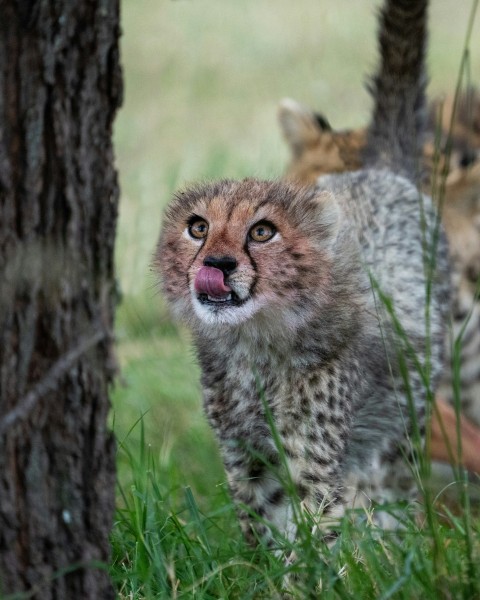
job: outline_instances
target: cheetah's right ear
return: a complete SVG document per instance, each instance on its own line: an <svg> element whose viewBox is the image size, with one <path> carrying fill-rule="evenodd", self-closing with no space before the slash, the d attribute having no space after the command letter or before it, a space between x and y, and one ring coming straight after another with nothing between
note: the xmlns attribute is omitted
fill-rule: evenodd
<svg viewBox="0 0 480 600"><path fill-rule="evenodd" d="M278 112L278 119L284 136L294 156L300 156L307 146L318 141L322 133L326 131L331 131L331 127L326 118L319 114L317 114L294 100L287 98L280 101Z"/></svg>

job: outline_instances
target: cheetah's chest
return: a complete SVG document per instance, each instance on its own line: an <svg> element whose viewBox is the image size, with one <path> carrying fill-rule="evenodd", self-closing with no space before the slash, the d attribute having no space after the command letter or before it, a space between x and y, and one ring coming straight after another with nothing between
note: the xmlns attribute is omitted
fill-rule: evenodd
<svg viewBox="0 0 480 600"><path fill-rule="evenodd" d="M204 399L207 416L220 438L224 440L247 440L255 446L273 445L272 427L288 453L298 454L298 447L304 448L310 440L324 448L326 452L336 441L339 436L345 437L351 421L355 376L349 378L347 369L338 364L321 365L300 369L275 356L257 355L253 361L249 352L236 349L223 364L225 369L221 377L204 376Z"/></svg>

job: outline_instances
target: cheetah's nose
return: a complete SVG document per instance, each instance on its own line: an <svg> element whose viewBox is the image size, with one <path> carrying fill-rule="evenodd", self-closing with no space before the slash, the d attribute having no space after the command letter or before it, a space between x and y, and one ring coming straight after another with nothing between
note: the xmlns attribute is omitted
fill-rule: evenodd
<svg viewBox="0 0 480 600"><path fill-rule="evenodd" d="M233 272L237 267L237 261L234 257L228 256L222 256L218 257L212 256L208 256L204 259L203 264L207 267L213 267L220 270L226 276Z"/></svg>

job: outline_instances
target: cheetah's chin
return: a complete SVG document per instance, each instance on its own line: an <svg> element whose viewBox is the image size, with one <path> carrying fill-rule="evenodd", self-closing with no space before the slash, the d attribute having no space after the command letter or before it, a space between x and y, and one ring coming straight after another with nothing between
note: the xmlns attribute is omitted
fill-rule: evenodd
<svg viewBox="0 0 480 600"><path fill-rule="evenodd" d="M260 308L260 305L250 296L242 299L232 292L230 300L227 296L225 299L211 298L206 294L204 296L195 294L193 298L193 306L196 316L205 324L212 326L237 326L253 318Z"/></svg>

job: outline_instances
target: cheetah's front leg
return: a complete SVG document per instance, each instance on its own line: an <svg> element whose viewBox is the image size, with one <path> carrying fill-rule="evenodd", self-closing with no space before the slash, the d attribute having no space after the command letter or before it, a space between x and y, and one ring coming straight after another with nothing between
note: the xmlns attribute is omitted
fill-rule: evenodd
<svg viewBox="0 0 480 600"><path fill-rule="evenodd" d="M239 517L243 533L250 544L255 545L260 542L272 547L275 533L285 536L290 540L294 540L296 529L292 500L289 495L288 486L285 476L285 470L282 466L279 454L270 447L268 451L248 450L246 445L236 441L231 443L223 450L223 457L232 496L239 509Z"/></svg>
<svg viewBox="0 0 480 600"><path fill-rule="evenodd" d="M239 517L243 531L249 543L256 544L260 542L271 546L276 532L292 541L295 537L302 510L308 511L309 515L329 522L343 513L341 488L338 484L338 459L320 464L318 460L318 451L305 448L297 457L286 440L283 460L278 452L265 454L249 451L237 443L228 445L228 449L224 453L224 461L233 498L239 506ZM329 527L320 522L320 530L328 536Z"/></svg>

